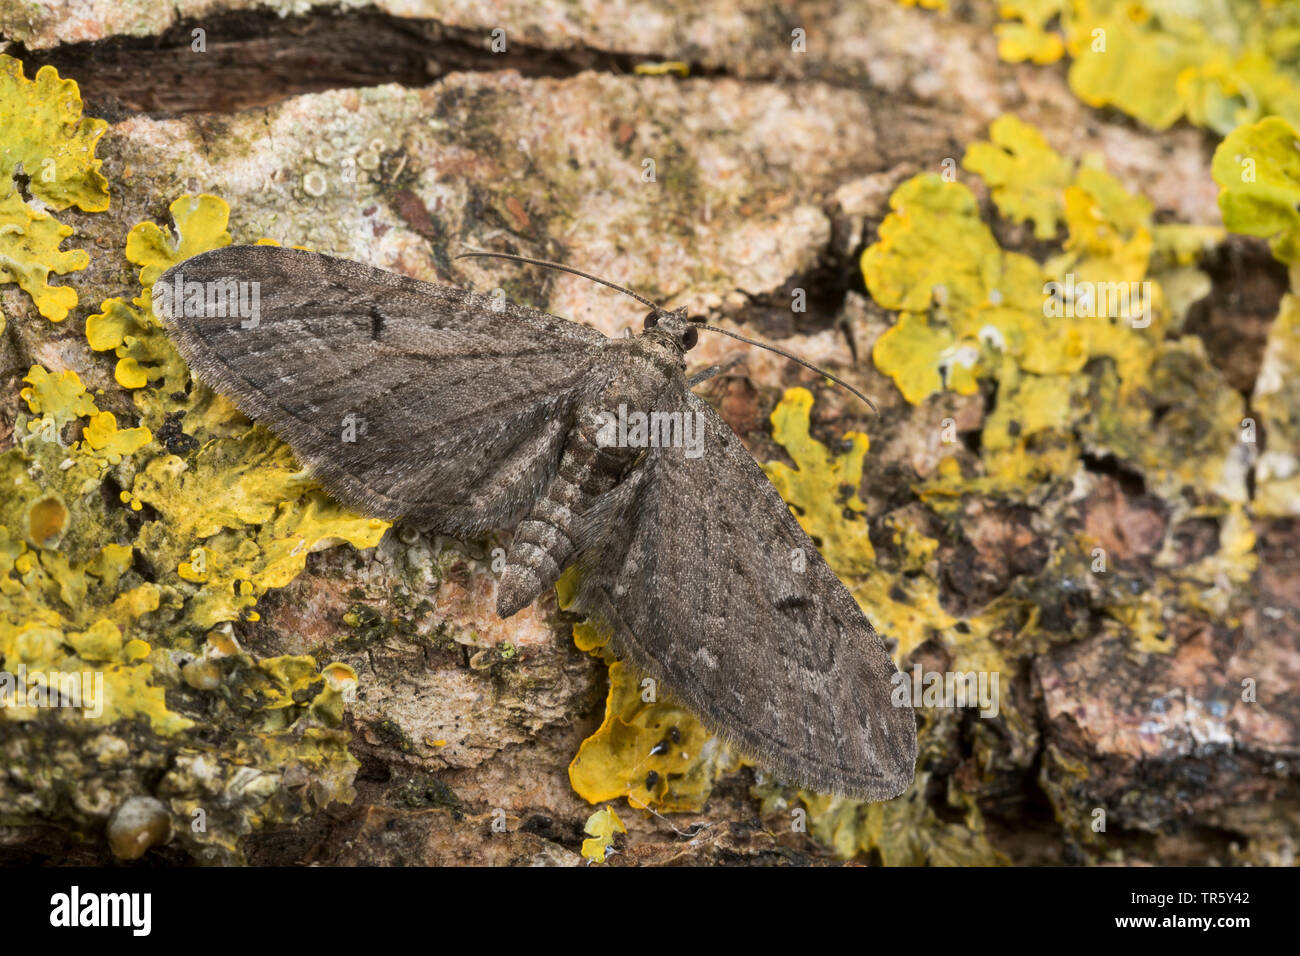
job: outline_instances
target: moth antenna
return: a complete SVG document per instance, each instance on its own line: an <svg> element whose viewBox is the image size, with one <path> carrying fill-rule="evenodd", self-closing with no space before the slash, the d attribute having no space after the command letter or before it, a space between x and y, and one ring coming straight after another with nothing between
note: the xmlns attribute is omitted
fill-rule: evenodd
<svg viewBox="0 0 1300 956"><path fill-rule="evenodd" d="M751 339L731 331L702 323L697 323L697 327L725 335L754 346L774 352L802 366L819 374L843 387L860 399L870 407L874 413L879 414L878 409L870 399L854 387L835 375L802 359L788 351L776 346Z"/></svg>
<svg viewBox="0 0 1300 956"><path fill-rule="evenodd" d="M712 823L702 821L691 824L690 832L682 830L676 826L667 818L650 806L641 802L629 793L625 795L629 804L635 808L646 810L679 836L688 839L692 839L712 828Z"/></svg>
<svg viewBox="0 0 1300 956"><path fill-rule="evenodd" d="M497 252L472 252L459 255L453 258L487 257L503 259L542 266L576 275L609 287L627 295L658 312L664 311L652 301L627 288L609 281L565 265L551 261Z"/></svg>
<svg viewBox="0 0 1300 956"><path fill-rule="evenodd" d="M657 312L663 311L656 303L623 286L557 262L529 257L497 252L471 252L458 255L454 259L469 258L495 258L536 265L565 272L599 283L629 296ZM721 328L697 322L697 327L726 335L748 344L774 352L838 384L856 396L878 414L878 409L868 397L842 379L816 366L781 348L754 340Z"/></svg>

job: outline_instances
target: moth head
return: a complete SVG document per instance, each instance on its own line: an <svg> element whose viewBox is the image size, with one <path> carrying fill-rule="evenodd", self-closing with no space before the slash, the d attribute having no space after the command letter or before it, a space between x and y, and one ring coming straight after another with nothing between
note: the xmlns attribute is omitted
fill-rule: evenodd
<svg viewBox="0 0 1300 956"><path fill-rule="evenodd" d="M657 337L668 339L683 353L694 347L698 338L698 328L687 316L685 307L670 311L656 310L646 314L642 328L648 333L655 330Z"/></svg>

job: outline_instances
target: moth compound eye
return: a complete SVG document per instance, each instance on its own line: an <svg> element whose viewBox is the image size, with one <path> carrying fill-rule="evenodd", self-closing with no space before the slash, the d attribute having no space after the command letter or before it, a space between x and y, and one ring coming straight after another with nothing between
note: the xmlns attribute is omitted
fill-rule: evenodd
<svg viewBox="0 0 1300 956"><path fill-rule="evenodd" d="M692 348L696 345L698 338L698 331L695 327L690 327L683 333L681 341L684 348L688 350Z"/></svg>
<svg viewBox="0 0 1300 956"><path fill-rule="evenodd" d="M659 312L650 312L645 318L643 328L646 330L653 328L658 325L659 317Z"/></svg>

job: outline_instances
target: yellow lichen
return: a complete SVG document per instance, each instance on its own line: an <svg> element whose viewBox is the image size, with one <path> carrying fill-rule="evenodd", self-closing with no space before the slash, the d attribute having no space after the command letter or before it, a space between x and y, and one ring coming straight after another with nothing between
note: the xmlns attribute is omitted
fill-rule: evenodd
<svg viewBox="0 0 1300 956"><path fill-rule="evenodd" d="M573 790L592 804L624 797L633 808L657 808L675 813L702 809L719 775L739 768L739 758L726 744L714 737L658 683L641 675L615 659L606 647L610 635L591 622L582 622L574 626L574 641L580 649L601 657L609 666L609 688L604 719L595 733L583 742L568 769ZM577 571L571 567L556 584L560 607L569 607L576 589Z"/></svg>
<svg viewBox="0 0 1300 956"><path fill-rule="evenodd" d="M150 441L152 436L147 428L141 427L126 429L117 429L115 416L109 412L100 412L91 418L83 431L83 438L91 449L103 455L110 464L117 464L125 456L130 455Z"/></svg>
<svg viewBox="0 0 1300 956"><path fill-rule="evenodd" d="M1300 264L1300 173L1300 154L1296 147L1300 135L1287 120L1274 117L1237 129L1220 144L1213 157L1212 175L1220 187L1219 202L1226 227L1232 231L1267 238L1274 256L1288 265Z"/></svg>
<svg viewBox="0 0 1300 956"><path fill-rule="evenodd" d="M584 827L584 832L590 836L582 842L581 855L591 862L604 863L613 845L616 834L628 832L625 826L611 807L606 807L590 815Z"/></svg>
<svg viewBox="0 0 1300 956"><path fill-rule="evenodd" d="M1114 107L1156 129L1166 129L1183 118L1223 135L1238 125L1276 114L1300 124L1300 74L1295 65L1295 38L1300 30L1300 12L1294 3L1271 0L1185 0L1176 4L1157 0L1000 0L999 11L1005 19L995 27L1000 57L1010 62L1052 63L1067 51L1072 60L1068 75L1070 87L1081 100L1094 107Z"/></svg>
<svg viewBox="0 0 1300 956"><path fill-rule="evenodd" d="M87 339L98 351L117 350L117 378L140 423L122 422L123 412L102 412L74 370L56 374L34 365L24 380L25 411L15 423L15 445L0 457L0 650L7 672L22 663L33 687L55 672L102 674L104 692L95 706L81 706L82 719L110 726L137 717L171 754L173 769L162 783L174 814L211 813L207 830L179 830L191 847L218 860L238 859L238 839L253 826L289 818L334 799L349 799L356 766L339 725L357 678L350 668L305 657L254 658L219 630L240 619L256 620L255 602L266 590L285 586L304 568L309 552L345 542L364 548L376 545L388 523L349 513L307 479L285 445L191 377L150 308L148 285L173 262L229 241L226 203L209 196L183 197L172 205L178 236L169 237L150 223L131 230L127 256L141 268L142 283L133 300L111 298L88 324ZM0 720L31 721L42 701L0 710ZM311 782L310 793L285 796L280 775ZM197 723L207 728L202 741L190 741L185 732ZM217 811L216 793L238 793Z"/></svg>
<svg viewBox="0 0 1300 956"><path fill-rule="evenodd" d="M5 188L12 188L13 172L19 168L30 178L29 191L51 209L62 210L74 206L88 212L107 210L109 202L107 181L99 171L102 162L93 154L108 125L105 121L83 117L79 87L71 79L61 79L54 67L42 67L31 82L24 77L22 61L0 53L0 127L6 131L0 142L0 170Z"/></svg>
<svg viewBox="0 0 1300 956"><path fill-rule="evenodd" d="M1115 106L1157 130L1169 127L1183 115L1186 107L1178 92L1179 77L1186 70L1193 70L1211 58L1214 47L1203 26L1180 16L1153 18L1145 5L1098 0L1087 0L1073 5L1080 15L1068 18L1067 49L1074 59L1069 72L1070 88L1086 103L1094 107Z"/></svg>
<svg viewBox="0 0 1300 956"><path fill-rule="evenodd" d="M129 650L121 629L135 627L133 609L145 614L157 608L157 589L147 584L119 590L131 549L115 543L97 543L80 523L95 506L98 484L109 468L139 450L151 438L147 429L117 430L110 414L99 412L73 371L54 376L38 366L29 371L23 395L32 414L55 424L56 431L31 427L19 447L0 456L0 467L9 473L0 507L7 516L28 512L29 542L17 542L2 585L4 614L0 619L0 653L9 672L21 660L30 676L52 673L101 673L104 691L97 715L86 718L108 723L137 713L146 716L157 733L174 734L191 722L167 709L161 688L153 686L151 666ZM64 447L58 437L63 426L81 420L83 439ZM14 720L31 719L36 711L29 707L4 712Z"/></svg>
<svg viewBox="0 0 1300 956"><path fill-rule="evenodd" d="M835 455L808 434L813 397L805 388L788 390L784 399L772 413L773 436L787 451L798 467L792 468L779 461L763 465L768 478L787 502L798 503L797 518L806 532L818 535L819 550L830 565L842 574L863 573L874 564L874 553L864 523L849 516L860 516L866 507L856 493L862 477L863 460L869 448L869 440L865 434L849 432L842 437L851 445L843 454Z"/></svg>
<svg viewBox="0 0 1300 956"><path fill-rule="evenodd" d="M638 75L659 76L673 74L683 77L689 76L689 64L682 61L663 61L659 62L650 62L637 64L634 68L634 73Z"/></svg>
<svg viewBox="0 0 1300 956"><path fill-rule="evenodd" d="M631 807L654 807L671 812L701 810L719 774L738 768L739 761L729 748L700 725L697 719L650 679L642 677L615 660L609 666L610 689L603 725L581 745L568 770L572 787L591 804L625 797Z"/></svg>
<svg viewBox="0 0 1300 956"><path fill-rule="evenodd" d="M977 142L968 147L962 165L980 176L988 185L993 199L1002 214L1015 222L1033 221L1035 237L1048 240L1055 236L1062 211L1062 192L1071 181L1073 173L1072 164L1054 151L1046 142L1039 131L1009 113L994 120L989 129L990 142Z"/></svg>
<svg viewBox="0 0 1300 956"><path fill-rule="evenodd" d="M141 296L136 303L142 307L150 306L152 287L167 269L199 253L229 245L232 239L226 228L230 209L223 199L209 194L181 196L169 206L175 232L170 235L154 223L142 222L132 229L127 239L126 253L128 260L142 267L139 274Z"/></svg>
<svg viewBox="0 0 1300 956"><path fill-rule="evenodd" d="M97 411L93 399L86 391L76 373L70 370L54 375L39 366L33 366L24 380L30 386L20 391L20 396L27 404L32 413L40 417L35 427L28 427L33 432L46 430L41 423L48 421L56 431L61 431L67 423L79 417L94 415Z"/></svg>
<svg viewBox="0 0 1300 956"><path fill-rule="evenodd" d="M878 241L866 250L861 261L868 289L883 307L902 310L897 323L877 340L873 353L877 366L893 378L908 401L918 402L946 386L968 395L982 376L1001 382L1003 399L984 429L985 488L1027 487L1045 474L1068 474L1077 459L1073 432L1079 428L1095 444L1135 461L1162 490L1203 482L1233 501L1244 493L1231 452L1242 405L1229 390L1207 389L1200 370L1209 364L1194 342L1167 340L1165 333L1174 317L1159 277L1174 276L1183 282L1200 275L1188 266L1197 251L1222 233L1202 227L1154 226L1151 201L1130 192L1088 157L1058 196L1067 232L1061 253L1041 265L1001 249L979 217L970 190L935 176L918 176L896 189ZM1022 187L996 163L976 163L993 170L1007 208L1047 207L1041 184L1027 179ZM1181 403L1152 440L1153 395L1171 390L1196 390L1203 398ZM1089 360L1109 359L1093 373L1101 401L1094 402L1075 375ZM1016 125L1016 137L1027 139L1026 129ZM1025 455L1031 444L1041 453Z"/></svg>
<svg viewBox="0 0 1300 956"><path fill-rule="evenodd" d="M26 80L20 60L0 53L0 187L0 282L15 282L31 296L39 312L53 321L63 321L79 299L73 287L49 285L50 273L63 275L86 268L90 259L84 250L59 250L59 246L74 231L53 218L47 210L59 211L74 206L90 213L108 208L107 182L98 170L102 162L94 154L99 139L108 127L105 121L81 117L82 103L76 82L60 79L54 67L43 66L32 81ZM19 188L19 177L31 202Z"/></svg>
<svg viewBox="0 0 1300 956"><path fill-rule="evenodd" d="M1008 62L1030 61L1041 64L1056 62L1064 53L1064 42L1058 34L1047 29L1050 20L1059 15L1064 0L1001 0L998 11L1006 20L995 27L999 56Z"/></svg>
<svg viewBox="0 0 1300 956"><path fill-rule="evenodd" d="M180 392L188 378L188 371L151 309L151 288L165 270L193 255L230 244L231 238L227 229L229 206L220 198L206 194L180 197L169 206L176 233L170 236L152 222L140 223L127 234L127 259L140 267L140 293L129 303L123 298L106 299L99 312L87 318L86 337L92 349L102 351L114 350L119 360L114 373L118 383L125 388L143 390L148 383L157 387L157 391L137 394L136 404L147 424L159 428L163 412L158 396ZM234 411L219 400L214 411L218 418L229 419ZM210 393L203 394L203 402L212 403Z"/></svg>
<svg viewBox="0 0 1300 956"><path fill-rule="evenodd" d="M997 324L1001 357L976 349L973 335L981 286L968 282L923 316L917 309L923 285L914 270L924 269L923 277L945 269L958 278L946 283L945 292L979 270L968 250L978 250L983 261L998 261L995 243L975 222L971 203L952 201L953 184L898 189L898 221L883 224L880 241L862 257L869 290L888 308L911 307L876 344L876 364L895 378L907 399L914 402L937 389L933 370L949 355L954 344L933 338L936 328L953 328L956 342L963 330L975 370L998 384L998 406L984 424L981 446L984 474L968 480L959 471L939 474L920 490L931 507L947 507L969 491L1028 494L1047 476L1067 477L1077 469L1080 442L1133 463L1159 494L1179 499L1182 488L1210 489L1229 510L1244 499L1245 489L1237 426L1245 409L1235 391L1214 384L1220 379L1197 340L1166 337L1176 315L1163 290L1166 280L1206 290L1209 280L1190 266L1198 252L1223 235L1220 229L1173 224L1153 225L1153 204L1127 190L1092 158L1086 158L1060 198L1067 234L1061 254L1050 259L1038 270L1043 290L1036 302L1022 297L1018 315L1004 315ZM944 257L922 234L938 224L968 236ZM1086 361L1093 362L1089 376L1077 376ZM1000 174L999 183L1014 191L1015 183Z"/></svg>
<svg viewBox="0 0 1300 956"><path fill-rule="evenodd" d="M62 225L47 213L31 208L15 191L0 198L0 282L15 282L30 295L39 313L53 321L62 321L79 300L76 291L70 287L49 285L50 273L63 275L86 268L90 257L82 250L62 251L58 247L73 231L71 227ZM0 331L4 320L0 317Z"/></svg>
<svg viewBox="0 0 1300 956"><path fill-rule="evenodd" d="M872 353L878 368L892 377L909 402L916 403L945 388L973 395L978 377L1009 354L1027 371L1047 373L1076 371L1086 359L1084 330L1076 323L1054 321L1044 308L1044 272L1030 257L1002 250L978 214L976 201L968 187L928 174L905 181L890 198L891 212L880 226L880 239L863 253L861 265L869 292L882 307L903 311L897 323L877 339Z"/></svg>

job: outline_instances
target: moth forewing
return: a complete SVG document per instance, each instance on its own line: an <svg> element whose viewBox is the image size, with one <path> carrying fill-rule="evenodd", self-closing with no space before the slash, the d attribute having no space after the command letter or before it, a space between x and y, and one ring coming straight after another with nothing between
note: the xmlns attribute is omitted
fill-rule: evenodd
<svg viewBox="0 0 1300 956"><path fill-rule="evenodd" d="M577 606L603 623L613 634L615 648L674 692L715 731L784 776L814 789L877 800L895 797L911 784L916 752L915 720L911 707L895 707L890 696L896 667L856 602L821 557L780 496L728 426L698 397L682 389L669 409L701 417L705 453L692 459L683 448L662 448L647 455L639 493L628 515L583 557ZM806 555L801 569L786 558L794 550Z"/></svg>
<svg viewBox="0 0 1300 956"><path fill-rule="evenodd" d="M210 386L233 397L242 410L278 433L307 464L324 487L349 506L386 518L411 516L449 533L470 534L514 523L556 472L570 416L605 337L585 327L514 305L497 312L486 297L310 252L267 246L231 246L191 258L165 273L157 285L193 284L200 288L233 280L259 283L260 318L254 326L234 316L181 313L160 316L192 369Z"/></svg>

